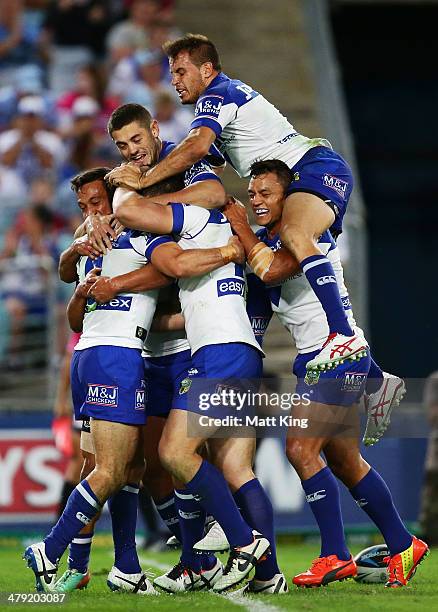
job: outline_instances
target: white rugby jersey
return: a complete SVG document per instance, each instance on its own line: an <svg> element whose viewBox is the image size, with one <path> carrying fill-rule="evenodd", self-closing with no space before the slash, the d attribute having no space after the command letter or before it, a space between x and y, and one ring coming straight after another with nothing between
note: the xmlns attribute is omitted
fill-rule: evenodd
<svg viewBox="0 0 438 612"><path fill-rule="evenodd" d="M214 79L199 99L195 108L195 116L191 125L191 129L204 126L213 130L216 135L215 144L221 153L241 177L249 176L250 167L256 160L279 159L292 168L310 148L317 146L332 147L327 140L319 138L311 139L299 134L278 109L252 88L239 80L230 78L221 72Z"/></svg>
<svg viewBox="0 0 438 612"><path fill-rule="evenodd" d="M245 295L246 285L243 266L231 263L202 276L179 279L178 284L180 288L179 296L184 317L187 337L193 355L202 346L239 342L251 345L260 350L260 347L255 338L245 307ZM226 245L232 234L229 222L217 209L209 211L196 206L173 203L173 233L178 244L184 249L220 247Z"/></svg>
<svg viewBox="0 0 438 612"><path fill-rule="evenodd" d="M325 312L304 273L300 272L277 286L267 287L267 291L270 298L272 309L278 316L281 322L290 332L299 353L308 353L320 349L329 335L329 329ZM332 264L335 274L340 294L349 323L357 332L363 336L362 330L356 325L343 275L343 270L338 249L329 231L324 231L318 242L318 246ZM270 239L265 228L256 233L259 239L266 243L274 252L280 249L282 245L278 235Z"/></svg>
<svg viewBox="0 0 438 612"><path fill-rule="evenodd" d="M150 327L156 306L158 290L154 290L142 293L125 293L118 295L109 302L102 304L97 304L92 298L88 298L83 323L83 331L75 350L82 350L93 346L110 345L141 349ZM100 257L94 261L87 257L81 257L77 265L79 280L83 281L87 273L94 267L102 268L101 275L113 277L139 269L148 263L148 256L147 249L152 245L170 241L169 237L144 234L130 230L126 230L112 243L113 247L106 255Z"/></svg>
<svg viewBox="0 0 438 612"><path fill-rule="evenodd" d="M148 357L159 357L173 354L190 349L185 330L168 332L150 332L143 347L143 356ZM208 162L211 158L220 163L220 153L213 144L208 155L203 159L199 161L186 170L184 174L184 186L187 187L201 181L208 180L215 180L221 182L219 177L212 170ZM159 162L163 159L176 147L175 143L167 141L163 141L159 157Z"/></svg>

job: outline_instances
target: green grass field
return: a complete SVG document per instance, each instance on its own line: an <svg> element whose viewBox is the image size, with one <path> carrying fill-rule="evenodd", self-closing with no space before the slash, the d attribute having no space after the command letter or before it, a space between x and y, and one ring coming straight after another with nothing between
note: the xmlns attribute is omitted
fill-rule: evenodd
<svg viewBox="0 0 438 612"><path fill-rule="evenodd" d="M93 612L102 612L141 610L147 608L157 612L213 609L217 612L241 608L253 612L277 612L283 609L309 611L319 610L344 611L348 608L355 611L394 610L400 611L416 609L433 611L438 609L438 554L431 554L420 567L409 587L397 590L386 589L381 585L360 585L352 581L331 584L327 587L318 589L299 589L292 587L288 595L274 596L242 597L236 599L207 593L201 593L144 597L109 592L106 583L107 574L112 564L112 551L107 539L93 547L91 563L92 579L86 590L68 595L61 610L89 610ZM27 569L21 558L23 545L0 540L0 610L29 610L29 604L24 605L8 603L5 595L12 592L28 593L33 591L34 583L33 573ZM280 565L289 582L293 575L307 568L311 560L318 555L318 549L315 545L281 543L278 548ZM140 552L143 569L151 571L154 576L160 574L173 564L177 557L175 552L158 553ZM37 604L37 610L53 610L56 604ZM352 546L352 553L356 553L364 546ZM62 572L66 560L61 563Z"/></svg>

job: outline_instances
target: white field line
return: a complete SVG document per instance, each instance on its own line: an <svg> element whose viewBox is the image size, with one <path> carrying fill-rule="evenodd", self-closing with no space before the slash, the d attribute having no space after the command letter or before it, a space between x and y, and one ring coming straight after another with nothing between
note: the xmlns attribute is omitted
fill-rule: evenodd
<svg viewBox="0 0 438 612"><path fill-rule="evenodd" d="M212 594L226 599L231 603L244 608L249 612L281 612L281 609L277 607L262 601L262 599L258 600L254 598L249 599L244 596L230 593L231 594L225 595L217 594L212 591L208 592ZM171 567L165 564L161 563L150 557L141 556L139 558L141 562L165 572L169 571Z"/></svg>

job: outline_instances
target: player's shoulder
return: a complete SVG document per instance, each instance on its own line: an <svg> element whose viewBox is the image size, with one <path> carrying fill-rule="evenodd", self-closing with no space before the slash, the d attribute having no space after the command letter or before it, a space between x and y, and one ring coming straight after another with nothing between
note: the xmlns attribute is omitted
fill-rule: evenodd
<svg viewBox="0 0 438 612"><path fill-rule="evenodd" d="M206 114L220 108L223 105L230 104L234 104L239 107L260 94L251 87L240 80L231 78L221 72L217 76L199 99L195 109L197 113Z"/></svg>

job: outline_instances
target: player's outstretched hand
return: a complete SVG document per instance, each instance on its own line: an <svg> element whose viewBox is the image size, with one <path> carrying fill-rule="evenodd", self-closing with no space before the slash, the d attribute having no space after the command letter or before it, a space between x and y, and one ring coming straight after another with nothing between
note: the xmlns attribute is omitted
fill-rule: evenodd
<svg viewBox="0 0 438 612"><path fill-rule="evenodd" d="M117 294L116 288L115 288L111 278L104 276L100 276L94 283L90 288L88 294L91 297L98 303L104 303L108 302L114 298Z"/></svg>
<svg viewBox="0 0 438 612"><path fill-rule="evenodd" d="M240 225L244 224L245 225L249 224L247 212L245 206L238 200L232 196L228 196L225 206L222 209L223 214L225 215L230 223L231 227L234 229Z"/></svg>
<svg viewBox="0 0 438 612"><path fill-rule="evenodd" d="M99 254L106 254L107 250L112 250L112 245L111 240L115 240L117 237L117 233L112 224L116 218L113 214L109 215L102 215L96 214L87 216L86 224L87 236L93 248L98 251Z"/></svg>
<svg viewBox="0 0 438 612"><path fill-rule="evenodd" d="M244 248L242 244L237 236L231 236L228 241L228 245L233 247L235 253L232 258L232 262L243 265L245 262L245 252Z"/></svg>
<svg viewBox="0 0 438 612"><path fill-rule="evenodd" d="M100 256L100 252L94 248L90 241L88 240L88 236L82 236L74 241L73 244L75 250L77 254L82 256L86 256L93 260Z"/></svg>
<svg viewBox="0 0 438 612"><path fill-rule="evenodd" d="M105 177L105 180L115 187L122 187L136 191L142 189L142 181L143 173L139 167L131 163L127 163L119 166L110 171Z"/></svg>

